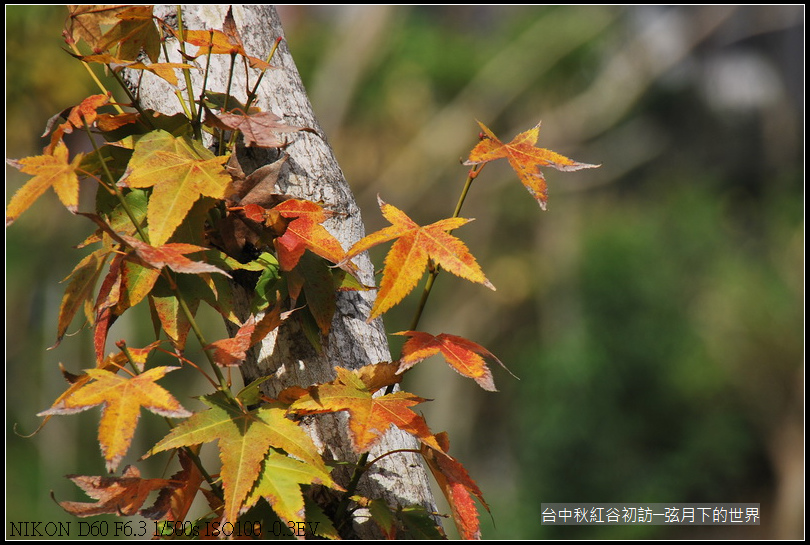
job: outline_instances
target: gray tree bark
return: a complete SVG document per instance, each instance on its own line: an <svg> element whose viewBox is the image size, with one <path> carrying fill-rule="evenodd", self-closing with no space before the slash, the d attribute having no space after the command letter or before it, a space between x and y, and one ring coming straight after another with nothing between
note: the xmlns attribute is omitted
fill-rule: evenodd
<svg viewBox="0 0 810 545"><path fill-rule="evenodd" d="M268 70L258 91L256 105L281 117L289 125L314 128L317 134L303 132L290 135L291 144L284 150L290 157L283 168L277 185L279 192L321 203L337 213L324 225L347 249L364 235L364 226L352 193L317 121L286 42L282 41L271 62L277 69ZM316 353L297 325L286 324L261 342L241 367L245 383L270 374L274 378L264 383L265 392L272 397L290 385L306 386L333 380L335 366L354 368L391 360L382 320L365 323L376 293L370 292L340 292L330 335L322 353ZM419 504L436 511L426 472L418 455L398 453L381 459L362 479L359 493L370 498L383 498L392 507ZM279 17L272 5L233 6L233 15L247 54L266 60L277 36L284 36ZM357 460L348 433L345 413L306 418L307 430L329 459L353 462ZM179 112L180 107L173 88L157 77L146 73L137 91L143 106L165 113ZM184 27L188 29L221 29L229 7L225 5L182 6ZM416 439L393 427L371 454L372 458L395 449L418 449ZM230 60L228 55L213 55L206 88L221 92L226 90ZM277 151L247 149L240 152L239 158L245 173L276 160ZM358 512L354 521L354 538L376 538L380 536L375 524ZM237 63L230 95L245 101L247 94L244 69ZM354 261L360 270L359 280L368 285L374 285L373 267L365 253ZM240 318L247 318L250 294L236 283L234 287ZM155 6L155 14L176 28L177 19L175 6ZM167 43L172 62L181 62L177 42ZM335 469L335 478L345 486L351 471ZM193 78L195 93L199 95L202 78L202 69ZM129 74L129 84L136 82L140 74ZM257 77L256 71L251 70L251 86Z"/></svg>

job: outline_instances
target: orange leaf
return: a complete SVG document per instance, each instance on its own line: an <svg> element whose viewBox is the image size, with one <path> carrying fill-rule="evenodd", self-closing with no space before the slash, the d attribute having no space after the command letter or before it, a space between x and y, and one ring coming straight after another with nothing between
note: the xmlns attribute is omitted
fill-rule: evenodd
<svg viewBox="0 0 810 545"><path fill-rule="evenodd" d="M505 157L516 172L523 184L537 201L541 208L545 211L547 200L547 187L546 182L538 167L547 166L563 171L574 171L587 168L595 168L602 166L575 162L568 158L549 150L535 147L539 134L540 122L533 128L518 135L509 144L504 144L479 120L479 124L485 136L474 148L471 152L469 158L464 164L469 165L481 164Z"/></svg>
<svg viewBox="0 0 810 545"><path fill-rule="evenodd" d="M103 369L89 369L85 372L94 380L76 390L49 409L38 414L38 416L72 414L89 409L100 404L104 405L99 430L99 443L109 471L114 471L129 448L140 414L140 408L143 407L157 414L175 418L184 418L190 415L171 394L154 382L177 367L155 367L133 378L124 378Z"/></svg>
<svg viewBox="0 0 810 545"><path fill-rule="evenodd" d="M148 65L138 62L116 67L117 70L124 68L136 70L145 70L150 72L163 79L175 87L178 86L178 79L175 70L180 69L193 69L195 66L185 63L152 63Z"/></svg>
<svg viewBox="0 0 810 545"><path fill-rule="evenodd" d="M371 365L353 371L336 366L338 378L332 382L310 387L308 393L302 395L290 405L290 410L304 414L326 413L345 410L349 412L349 426L355 449L359 453L367 451L382 438L392 424L415 436L425 443L438 447L433 436L424 420L409 408L427 400L403 391L377 397L371 397L374 392L385 385L380 377L384 376L391 380L389 384L399 380L394 375L396 364L381 364ZM294 396L295 392L286 390L279 395L286 398Z"/></svg>
<svg viewBox="0 0 810 545"><path fill-rule="evenodd" d="M77 175L77 170L84 154L77 154L72 163L68 161L69 155L68 150L64 143L60 141L53 150L53 155L49 154L25 158L15 161L6 161L12 166L27 174L35 175L16 192L7 206L6 219L6 226L10 225L42 195L49 187L53 187L60 200L73 214L78 210L79 192L79 179Z"/></svg>
<svg viewBox="0 0 810 545"><path fill-rule="evenodd" d="M124 471L122 477L107 477L72 475L67 476L89 496L99 501L94 503L74 502L70 501L58 502L61 507L74 516L83 517L111 514L122 516L132 516L136 514L151 492L155 490L176 488L177 484L170 480L162 479L141 479L139 470L133 466L127 466Z"/></svg>
<svg viewBox="0 0 810 545"><path fill-rule="evenodd" d="M147 210L150 241L155 247L166 243L191 209L195 201L202 196L223 199L228 191L231 178L225 173L222 164L229 159L225 156L217 157L202 146L185 138L176 138L166 131L158 130L144 135L135 146L129 166L130 173L123 182L129 187L141 188L154 187Z"/></svg>
<svg viewBox="0 0 810 545"><path fill-rule="evenodd" d="M57 126L51 135L51 139L50 143L44 150L46 154L52 154L57 145L62 142L63 134L71 134L74 129L83 129L86 121L87 126L92 126L99 115L97 111L100 107L108 103L110 99L110 95L106 94L88 96L79 104L71 108L65 110L51 117L48 122L43 137L50 133L56 123L59 119L66 118L65 122Z"/></svg>
<svg viewBox="0 0 810 545"><path fill-rule="evenodd" d="M423 274L429 259L455 275L484 285L493 290L495 289L483 273L477 262L463 242L448 233L472 220L457 217L442 220L422 228L403 212L392 205L387 204L378 198L384 216L392 225L365 237L356 243L349 251L344 259L346 261L376 245L397 238L385 259L385 266L381 283L377 298L368 319L370 321L401 301L416 285Z"/></svg>
<svg viewBox="0 0 810 545"><path fill-rule="evenodd" d="M60 395L55 401L51 407L59 406L63 400L73 395L73 393L81 388L91 380L91 377L85 373L77 375L68 372L60 362L60 369L65 379L70 385L67 390ZM111 354L106 358L98 363L97 367L106 370L118 370L127 363L127 359L123 352L115 354ZM46 415L39 427L38 426L37 432L49 421L52 415Z"/></svg>
<svg viewBox="0 0 810 545"><path fill-rule="evenodd" d="M480 539L480 528L477 509L472 496L478 498L488 511L489 509L480 490L462 465L446 453L449 448L449 443L445 432L436 435L437 442L441 444L440 449L433 448L423 443L420 447L424 458L451 507L453 517L459 532L461 539Z"/></svg>
<svg viewBox="0 0 810 545"><path fill-rule="evenodd" d="M206 350L212 350L214 361L221 366L230 366L242 364L246 357L246 351L250 348L252 336L256 325L255 319L252 314L238 331L234 337L216 341L205 347Z"/></svg>
<svg viewBox="0 0 810 545"><path fill-rule="evenodd" d="M248 55L236 30L236 26L232 15L232 11L230 7L223 24L223 31L217 30L186 30L182 39L186 42L200 47L194 57L206 55L209 51L213 54L239 54L247 59L251 67L258 69L267 69L273 67L263 60Z"/></svg>
<svg viewBox="0 0 810 545"><path fill-rule="evenodd" d="M276 240L279 251L279 260L282 270L288 271L293 269L306 249L334 263L340 263L347 260L345 252L339 242L321 225L327 218L327 211L317 204L308 200L290 199L277 205L273 210L277 211L283 218L291 219L283 235ZM349 264L350 268L356 272L353 265Z"/></svg>
<svg viewBox="0 0 810 545"><path fill-rule="evenodd" d="M473 379L484 389L490 391L496 391L492 375L482 356L490 357L505 367L501 361L485 348L464 338L443 333L437 336L422 332L412 331L403 331L395 334L411 337L403 347L399 364L398 374L403 372L422 360L441 352L450 367L462 375Z"/></svg>
<svg viewBox="0 0 810 545"><path fill-rule="evenodd" d="M228 273L208 263L193 261L185 257L184 254L204 251L208 248L186 243L173 243L165 244L159 247L154 247L128 235L120 234L121 238L134 249L139 258L148 264L158 269L168 267L176 272L196 274L207 273L218 273L230 277Z"/></svg>
<svg viewBox="0 0 810 545"><path fill-rule="evenodd" d="M137 122L140 117L140 114L135 112L127 112L120 114L99 114L97 120L97 125L100 130L104 132L111 132L125 125Z"/></svg>

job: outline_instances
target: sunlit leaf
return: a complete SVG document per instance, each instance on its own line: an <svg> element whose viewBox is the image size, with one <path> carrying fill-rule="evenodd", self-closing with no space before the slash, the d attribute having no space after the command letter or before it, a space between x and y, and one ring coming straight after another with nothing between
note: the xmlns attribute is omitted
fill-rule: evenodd
<svg viewBox="0 0 810 545"><path fill-rule="evenodd" d="M192 414L185 410L173 396L154 382L177 367L157 367L131 378L126 378L102 369L89 369L85 372L94 380L74 391L50 409L40 412L38 416L75 414L103 403L103 408L98 437L102 452L107 464L108 471L114 471L129 448L140 416L141 407L163 416L178 418L188 417Z"/></svg>
<svg viewBox="0 0 810 545"><path fill-rule="evenodd" d="M129 166L130 173L123 182L129 187L143 188L154 187L148 208L149 233L151 245L158 246L166 243L191 209L194 202L202 196L222 199L227 194L230 178L221 167L228 157L216 157L209 151L185 138L176 138L167 132L158 129L144 136L137 143Z"/></svg>
<svg viewBox="0 0 810 545"><path fill-rule="evenodd" d="M369 321L377 317L402 300L417 284L428 264L429 259L451 273L471 281L483 284L491 289L496 289L484 275L480 267L464 243L448 233L472 220L461 218L448 218L424 227L419 226L402 211L391 205L379 200L383 215L392 225L365 237L356 243L349 251L344 259L346 261L378 244L397 239L386 256L383 277L377 297L369 317Z"/></svg>
<svg viewBox="0 0 810 545"><path fill-rule="evenodd" d="M509 144L503 144L484 124L479 121L484 137L471 152L469 158L464 164L473 165L485 163L502 158L506 158L519 177L521 181L543 210L546 209L547 197L547 184L539 167L548 166L561 171L573 171L589 168L596 168L601 166L576 162L566 157L546 149L536 147L540 126L540 122L533 128L518 135Z"/></svg>

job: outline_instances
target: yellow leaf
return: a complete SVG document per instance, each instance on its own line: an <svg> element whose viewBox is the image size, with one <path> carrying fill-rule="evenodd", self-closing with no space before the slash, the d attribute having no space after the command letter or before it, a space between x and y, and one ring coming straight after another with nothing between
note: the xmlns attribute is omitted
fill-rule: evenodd
<svg viewBox="0 0 810 545"><path fill-rule="evenodd" d="M16 192L7 206L6 225L10 225L42 195L48 188L52 186L63 204L74 214L78 209L79 191L79 180L76 172L82 158L83 154L78 154L70 163L68 150L64 143L60 141L51 154L25 158L18 161L7 161L14 167L27 174L35 176Z"/></svg>
<svg viewBox="0 0 810 545"><path fill-rule="evenodd" d="M98 368L86 370L87 375L94 380L73 391L71 395L63 398L50 409L39 413L38 416L74 414L91 408L100 404L104 404L99 430L99 443L109 471L114 472L130 446L142 407L162 416L181 418L191 416L172 395L154 382L177 367L156 367L132 378L121 377L112 372Z"/></svg>

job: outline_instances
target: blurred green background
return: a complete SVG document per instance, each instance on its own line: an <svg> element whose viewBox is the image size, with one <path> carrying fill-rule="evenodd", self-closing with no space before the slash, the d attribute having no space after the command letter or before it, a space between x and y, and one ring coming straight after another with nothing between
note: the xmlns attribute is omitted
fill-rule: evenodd
<svg viewBox="0 0 810 545"><path fill-rule="evenodd" d="M377 194L424 224L450 216L467 171L459 162L476 143L479 119L505 141L543 120L539 145L602 168L571 173L548 170L549 206L543 213L505 163L489 165L475 184L461 215L478 220L459 231L498 292L440 275L421 328L464 336L495 352L521 380L494 368L498 393L484 392L433 357L411 374L409 390L436 401L421 406L433 431L448 430L453 454L467 466L493 510L481 516L486 538L802 538L804 529L804 7L477 7L282 7L287 38L319 118L361 206L369 233L385 225L376 204ZM92 364L91 343L86 330L52 350L63 279L84 254L73 249L93 228L64 211L51 191L6 231L6 520L72 520L48 497L86 501L64 474L101 474L104 468L95 441L99 410L55 419L33 438L19 437L36 429L38 417L65 388L57 362L74 372ZM40 154L45 120L96 90L81 66L61 50L64 7L6 6L6 157ZM763 510L760 527L541 527L540 502L759 502ZM136 313L116 326L110 337L149 340L149 315ZM406 330L418 295L413 295L385 317L389 332ZM7 166L6 201L26 178ZM148 431L139 430L128 464L148 448ZM159 430L160 419L143 411L142 422ZM385 248L372 255L381 268ZM403 339L391 337L394 353Z"/></svg>

